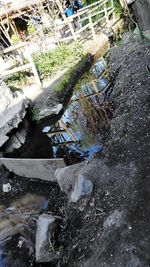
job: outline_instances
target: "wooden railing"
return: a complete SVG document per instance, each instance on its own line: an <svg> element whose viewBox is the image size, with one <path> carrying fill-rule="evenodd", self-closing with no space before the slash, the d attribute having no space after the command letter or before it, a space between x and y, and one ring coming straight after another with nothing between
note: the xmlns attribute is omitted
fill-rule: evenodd
<svg viewBox="0 0 150 267"><path fill-rule="evenodd" d="M90 30L93 38L95 41L96 37L96 27L99 23L99 28L103 28L105 25L109 26L110 24L110 19L111 17L114 21L115 19L114 6L113 0L100 0L79 10L78 13L71 16L62 21L61 25L61 29L65 29L65 26L69 26L64 31L64 36L62 36L62 38L59 38L59 41L64 41L68 39L73 39L75 42L79 36L79 34L83 33L86 30ZM60 23L59 26L56 23L56 28L57 30L57 25L60 29ZM76 27L76 24L78 24L78 27ZM69 34L66 37L65 35Z"/></svg>
<svg viewBox="0 0 150 267"><path fill-rule="evenodd" d="M27 43L21 43L7 48L2 52L5 54L9 53L10 54L14 52L15 50L15 52L23 49L26 55L26 58L28 61L29 62L20 66L14 67L13 68L4 70L1 74L3 78L4 77L9 76L15 73L29 69L31 69L33 74L35 78L36 83L40 86L41 86L41 82L37 71L31 55L29 48Z"/></svg>

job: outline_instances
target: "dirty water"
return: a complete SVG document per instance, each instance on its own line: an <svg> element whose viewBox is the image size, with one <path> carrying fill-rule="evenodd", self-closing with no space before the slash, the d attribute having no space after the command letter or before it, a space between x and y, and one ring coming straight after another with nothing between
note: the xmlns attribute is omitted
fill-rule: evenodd
<svg viewBox="0 0 150 267"><path fill-rule="evenodd" d="M53 153L53 157L64 157L68 165L76 163L94 156L94 155L103 151L103 145L106 132L109 130L109 120L112 114L113 108L111 104L112 90L109 75L105 61L101 57L90 71L91 80L84 84L80 86L77 90L75 88L74 93L66 110L59 121L53 125L49 125L49 123L43 128L42 132L46 134L50 139Z"/></svg>
<svg viewBox="0 0 150 267"><path fill-rule="evenodd" d="M57 122L53 123L49 120L43 125L37 125L29 138L26 148L22 150L20 156L28 158L38 158L63 157L68 165L73 164L97 155L101 156L103 150L105 133L109 130L109 119L111 118L113 108L111 104L111 99L113 94L106 64L104 60L100 58L91 70L92 80L81 86L79 90L75 90L74 93L66 110L62 116ZM61 196L61 202L59 203L58 195L62 194L57 185L44 182L21 179L15 177L4 169L1 172L1 183L11 183L11 191L7 193L2 193L1 197L0 206L0 267L7 267L11 266L15 267L46 266L53 267L53 264L35 264L35 242L36 222L38 217L41 213L51 211L53 215L58 215L58 209L63 205L62 198L65 202L65 196ZM32 141L32 148L30 145Z"/></svg>

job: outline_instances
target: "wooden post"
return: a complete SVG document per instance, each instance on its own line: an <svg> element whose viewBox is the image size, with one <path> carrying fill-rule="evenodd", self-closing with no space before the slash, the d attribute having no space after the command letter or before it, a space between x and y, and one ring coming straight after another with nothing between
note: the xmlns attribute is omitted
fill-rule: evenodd
<svg viewBox="0 0 150 267"><path fill-rule="evenodd" d="M92 17L91 19L90 11L88 14L89 22L92 33L93 39L96 40L96 37L94 27L92 21Z"/></svg>
<svg viewBox="0 0 150 267"><path fill-rule="evenodd" d="M75 42L77 39L77 37L75 33L71 22L69 22L69 27L74 40Z"/></svg>
<svg viewBox="0 0 150 267"><path fill-rule="evenodd" d="M109 27L109 22L107 8L105 3L104 5L104 9L106 22Z"/></svg>
<svg viewBox="0 0 150 267"><path fill-rule="evenodd" d="M33 74L34 74L35 78L36 81L39 86L41 86L41 82L37 71L34 63L31 55L29 49L28 45L26 45L25 48L27 58L31 66Z"/></svg>

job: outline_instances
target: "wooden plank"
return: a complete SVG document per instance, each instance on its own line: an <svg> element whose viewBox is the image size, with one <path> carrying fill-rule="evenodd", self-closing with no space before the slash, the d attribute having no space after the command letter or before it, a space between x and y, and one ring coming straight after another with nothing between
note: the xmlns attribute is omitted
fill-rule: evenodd
<svg viewBox="0 0 150 267"><path fill-rule="evenodd" d="M32 68L31 64L29 63L22 66L18 67L16 67L10 70L6 70L2 72L2 75L3 77L6 76L13 74L17 72L23 71L27 69Z"/></svg>
<svg viewBox="0 0 150 267"><path fill-rule="evenodd" d="M74 40L75 42L77 39L77 37L75 33L71 22L69 22L69 27Z"/></svg>
<svg viewBox="0 0 150 267"><path fill-rule="evenodd" d="M108 12L107 11L106 5L104 5L104 10L106 22L109 26Z"/></svg>
<svg viewBox="0 0 150 267"><path fill-rule="evenodd" d="M21 48L26 46L26 44L27 43L24 42L20 43L16 45L11 46L5 49L4 52L4 53L8 53L18 49L22 49Z"/></svg>
<svg viewBox="0 0 150 267"><path fill-rule="evenodd" d="M90 23L89 23L83 27L77 31L76 30L76 34L78 34L84 31L85 29L90 28Z"/></svg>
<svg viewBox="0 0 150 267"><path fill-rule="evenodd" d="M101 3L103 4L106 0L101 0L99 1L98 1L87 6L82 8L81 10L84 11L87 9L88 9ZM80 10L77 12L80 13Z"/></svg>
<svg viewBox="0 0 150 267"><path fill-rule="evenodd" d="M37 71L34 63L32 57L30 53L29 47L26 45L25 48L27 58L30 63L32 70L33 73L36 81L39 86L41 86L41 82Z"/></svg>
<svg viewBox="0 0 150 267"><path fill-rule="evenodd" d="M90 26L92 34L94 40L96 40L96 37L94 27L92 21L92 19L90 13L89 14L89 18L88 16L89 20Z"/></svg>

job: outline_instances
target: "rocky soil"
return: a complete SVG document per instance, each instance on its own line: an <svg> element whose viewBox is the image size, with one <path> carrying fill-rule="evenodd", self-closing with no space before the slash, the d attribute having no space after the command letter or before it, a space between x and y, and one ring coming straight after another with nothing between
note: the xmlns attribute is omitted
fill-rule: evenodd
<svg viewBox="0 0 150 267"><path fill-rule="evenodd" d="M149 109L150 97L149 93L150 81L150 75L148 66L150 63L150 50L147 44L142 42L135 35L130 35L127 43L124 39L124 45L118 48L111 48L109 55L109 66L113 81L113 95L116 108L111 123L110 131L103 154L99 155L92 159L56 172L56 177L63 192L63 194L57 184L52 184L36 183L40 195L45 196L48 200L48 205L46 210L39 209L34 212L34 222L43 211L53 216L58 218L58 226L57 230L50 241L49 252L53 254L52 263L47 265L43 264L39 264L38 266L79 267L146 267L150 266L150 255L149 251L150 243L150 211L149 207L150 203L149 156L149 134L150 130L149 121ZM33 244L35 241L36 226L35 225L31 240L29 260L24 266L37 266L34 258L35 252L35 248ZM19 188L19 180L11 174L11 178L6 175L7 180L3 178L0 182L11 182L13 188ZM73 192L75 197L76 187L82 186L80 191L82 196L76 203L71 197ZM25 192L30 188L35 191L35 181L29 181L23 187L23 192ZM15 263L14 255L10 257L14 260L10 266L21 266L18 255L18 263ZM93 186L92 194L88 186L87 180L91 182ZM25 231L22 231L20 235L26 238ZM17 245L19 240L17 235L13 235L17 240L15 244ZM22 254L26 253L26 251L22 245ZM82 195L83 192L88 192L87 196ZM20 193L16 190L16 196ZM70 178L65 181L66 176ZM7 171L0 169L4 173ZM5 201L5 196L2 195Z"/></svg>

